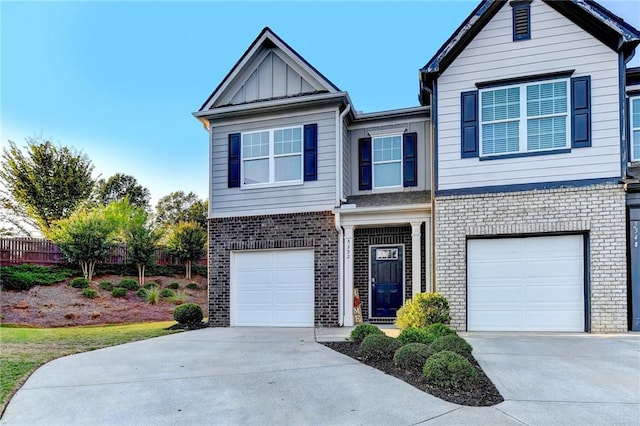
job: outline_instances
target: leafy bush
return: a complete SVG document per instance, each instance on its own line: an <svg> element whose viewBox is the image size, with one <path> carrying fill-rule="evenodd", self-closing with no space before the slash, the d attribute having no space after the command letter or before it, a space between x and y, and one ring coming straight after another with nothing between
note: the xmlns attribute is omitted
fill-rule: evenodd
<svg viewBox="0 0 640 426"><path fill-rule="evenodd" d="M123 264L108 264L98 263L95 267L95 275L109 275L132 276L137 276L138 273L136 265L131 263ZM164 276L166 277L184 275L184 265L159 265L151 264L146 266L145 275L150 276ZM207 267L199 265L192 265L192 274L196 274L207 278Z"/></svg>
<svg viewBox="0 0 640 426"><path fill-rule="evenodd" d="M193 283L188 283L186 286L187 289L195 290L199 290L200 289L197 283L191 282Z"/></svg>
<svg viewBox="0 0 640 426"><path fill-rule="evenodd" d="M176 290L180 289L180 287L179 283L175 282L172 282L166 286L166 288L174 290Z"/></svg>
<svg viewBox="0 0 640 426"><path fill-rule="evenodd" d="M147 292L147 288L140 288L136 293L137 297L138 297L141 299L145 299L146 297Z"/></svg>
<svg viewBox="0 0 640 426"><path fill-rule="evenodd" d="M139 289L139 286L137 282L133 279L122 279L118 285L119 288L123 288L123 289L135 291Z"/></svg>
<svg viewBox="0 0 640 426"><path fill-rule="evenodd" d="M191 325L196 324L201 322L203 318L203 313L202 309L199 305L192 303L186 303L176 307L173 314L174 318L178 323L187 325Z"/></svg>
<svg viewBox="0 0 640 426"><path fill-rule="evenodd" d="M179 305L185 303L188 299L188 298L187 294L183 291L176 291L174 296L168 298L168 301L176 305Z"/></svg>
<svg viewBox="0 0 640 426"><path fill-rule="evenodd" d="M352 341L358 344L362 343L366 336L372 334L376 334L381 335L385 333L373 324L359 324L351 331L350 338Z"/></svg>
<svg viewBox="0 0 640 426"><path fill-rule="evenodd" d="M168 298L175 297L175 292L172 290L167 288L160 290L160 297L164 298Z"/></svg>
<svg viewBox="0 0 640 426"><path fill-rule="evenodd" d="M427 382L438 387L449 389L470 390L474 387L478 380L478 375L476 370L470 362L464 357L456 353L449 351L442 351L430 356L425 363L423 369L423 375Z"/></svg>
<svg viewBox="0 0 640 426"><path fill-rule="evenodd" d="M118 298L125 297L127 292L127 291L125 288L117 287L112 290L112 296Z"/></svg>
<svg viewBox="0 0 640 426"><path fill-rule="evenodd" d="M381 360L385 359L389 360L392 359L395 353L402 345L400 341L394 338L387 336L384 334L370 334L365 337L360 346L360 352L364 360Z"/></svg>
<svg viewBox="0 0 640 426"><path fill-rule="evenodd" d="M468 359L472 358L471 357L472 349L471 345L462 338L456 335L448 335L437 338L431 345L435 352L446 351L450 351L460 355Z"/></svg>
<svg viewBox="0 0 640 426"><path fill-rule="evenodd" d="M161 291L159 286L152 286L149 288L144 290L145 293L143 298L147 304L154 305L158 304L160 301L161 295Z"/></svg>
<svg viewBox="0 0 640 426"><path fill-rule="evenodd" d="M402 330L412 326L418 328L424 327L431 324L438 323L448 323L450 320L448 300L438 293L418 293L413 299L405 303L397 312L396 325Z"/></svg>
<svg viewBox="0 0 640 426"><path fill-rule="evenodd" d="M112 291L114 287L112 283L108 281L104 281L100 283L99 284L99 288L106 291Z"/></svg>
<svg viewBox="0 0 640 426"><path fill-rule="evenodd" d="M84 288L82 294L85 297L91 299L98 297L98 293L96 290L89 288Z"/></svg>
<svg viewBox="0 0 640 426"><path fill-rule="evenodd" d="M427 332L426 328L422 328L408 327L399 334L398 338L403 344L416 343L429 344L433 342L437 337Z"/></svg>
<svg viewBox="0 0 640 426"><path fill-rule="evenodd" d="M153 287L160 287L160 284L155 281L148 281L144 286L145 289L149 289Z"/></svg>
<svg viewBox="0 0 640 426"><path fill-rule="evenodd" d="M43 285L47 286L59 282L66 280L73 273L68 269L64 268L40 266L34 265L25 264L13 266L0 267L0 281L4 289L9 290L27 290L36 285Z"/></svg>
<svg viewBox="0 0 640 426"><path fill-rule="evenodd" d="M420 371L429 357L435 353L429 345L421 343L408 343L400 348L395 352L393 360L395 365L403 369L408 370Z"/></svg>
<svg viewBox="0 0 640 426"><path fill-rule="evenodd" d="M75 278L71 281L70 286L74 288L86 288L90 285L89 284L88 280L82 277L79 277Z"/></svg>
<svg viewBox="0 0 640 426"><path fill-rule="evenodd" d="M435 323L427 326L422 329L426 332L431 335L436 339L436 338L448 335L454 335L456 334L455 330L448 326L440 323Z"/></svg>

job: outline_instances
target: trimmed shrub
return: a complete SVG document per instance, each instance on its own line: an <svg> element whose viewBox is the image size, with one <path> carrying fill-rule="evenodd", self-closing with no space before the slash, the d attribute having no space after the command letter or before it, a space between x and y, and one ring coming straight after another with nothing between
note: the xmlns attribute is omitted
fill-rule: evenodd
<svg viewBox="0 0 640 426"><path fill-rule="evenodd" d="M364 360L389 360L393 359L395 352L403 345L400 341L394 338L387 336L384 334L370 334L365 337L360 346L360 352Z"/></svg>
<svg viewBox="0 0 640 426"><path fill-rule="evenodd" d="M118 298L125 297L127 292L127 291L125 288L117 287L112 290L112 296Z"/></svg>
<svg viewBox="0 0 640 426"><path fill-rule="evenodd" d="M193 283L188 283L186 286L187 289L194 290L198 290L200 289L197 283L191 282Z"/></svg>
<svg viewBox="0 0 640 426"><path fill-rule="evenodd" d="M450 351L460 355L468 359L472 358L471 357L472 349L471 345L462 338L456 335L448 335L437 338L431 345L435 352L446 351Z"/></svg>
<svg viewBox="0 0 640 426"><path fill-rule="evenodd" d="M471 390L476 384L478 380L478 375L476 370L470 362L464 357L456 353L449 351L442 351L430 356L425 363L423 369L423 375L427 382L438 387L449 389L466 390Z"/></svg>
<svg viewBox="0 0 640 426"><path fill-rule="evenodd" d="M421 328L434 323L448 323L450 320L449 308L448 301L441 294L435 293L419 293L411 300L405 303L397 312L396 325L402 330L411 327Z"/></svg>
<svg viewBox="0 0 640 426"><path fill-rule="evenodd" d="M160 287L159 283L158 283L154 281L148 281L144 286L145 289L149 289L153 287Z"/></svg>
<svg viewBox="0 0 640 426"><path fill-rule="evenodd" d="M146 288L142 288L138 290L137 290L136 294L140 299L144 299L146 298L147 290Z"/></svg>
<svg viewBox="0 0 640 426"><path fill-rule="evenodd" d="M425 328L408 327L399 334L398 339L405 345L411 343L416 343L429 344L433 342L436 338L434 335L427 333Z"/></svg>
<svg viewBox="0 0 640 426"><path fill-rule="evenodd" d="M179 283L175 282L173 282L169 284L165 287L168 289L176 290L180 289L180 287Z"/></svg>
<svg viewBox="0 0 640 426"><path fill-rule="evenodd" d="M407 370L420 371L429 357L435 353L429 345L421 343L410 343L403 346L396 351L393 359L395 365L403 369Z"/></svg>
<svg viewBox="0 0 640 426"><path fill-rule="evenodd" d="M122 288L128 290L136 291L140 288L139 287L138 283L133 279L122 279L118 285L119 288Z"/></svg>
<svg viewBox="0 0 640 426"><path fill-rule="evenodd" d="M99 288L106 291L112 291L114 287L112 283L108 281L104 281L104 282L99 283Z"/></svg>
<svg viewBox="0 0 640 426"><path fill-rule="evenodd" d="M377 334L381 335L385 333L373 324L359 324L351 331L350 338L352 341L358 344L362 343L365 337L371 334Z"/></svg>
<svg viewBox="0 0 640 426"><path fill-rule="evenodd" d="M172 290L167 288L160 290L160 297L164 298L168 298L175 297L175 292Z"/></svg>
<svg viewBox="0 0 640 426"><path fill-rule="evenodd" d="M173 314L174 318L178 323L188 325L196 324L201 322L203 318L203 313L202 309L199 305L192 303L186 303L176 307Z"/></svg>
<svg viewBox="0 0 640 426"><path fill-rule="evenodd" d="M422 328L425 332L431 335L436 339L436 338L448 335L456 335L455 330L448 326L440 323L435 323Z"/></svg>
<svg viewBox="0 0 640 426"><path fill-rule="evenodd" d="M74 288L86 288L90 285L89 284L88 280L82 277L79 277L75 278L71 281L70 286Z"/></svg>
<svg viewBox="0 0 640 426"><path fill-rule="evenodd" d="M89 288L84 288L82 292L82 295L87 298L92 299L98 297L98 293L96 290Z"/></svg>
<svg viewBox="0 0 640 426"><path fill-rule="evenodd" d="M48 286L65 280L73 274L69 269L56 267L49 267L34 265L24 264L22 265L0 267L0 283L5 290L27 290L36 285Z"/></svg>

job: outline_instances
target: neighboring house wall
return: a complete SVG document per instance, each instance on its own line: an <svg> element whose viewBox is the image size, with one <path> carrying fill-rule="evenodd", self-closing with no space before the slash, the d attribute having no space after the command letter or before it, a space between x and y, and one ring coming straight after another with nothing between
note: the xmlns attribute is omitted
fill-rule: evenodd
<svg viewBox="0 0 640 426"><path fill-rule="evenodd" d="M533 1L531 5L531 40L512 41L512 7L507 3L457 57L454 63L439 76L437 90L438 138L437 191L543 182L621 177L618 55L582 29L541 1ZM570 153L481 161L476 158L461 158L460 150L461 126L461 93L476 89L476 83L516 77L523 77L575 69L572 77L591 76L591 96L592 148L573 148Z"/></svg>

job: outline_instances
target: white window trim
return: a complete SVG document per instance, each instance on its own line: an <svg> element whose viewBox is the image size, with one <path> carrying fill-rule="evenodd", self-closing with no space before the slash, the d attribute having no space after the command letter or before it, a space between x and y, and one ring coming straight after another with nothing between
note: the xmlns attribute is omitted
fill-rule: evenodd
<svg viewBox="0 0 640 426"><path fill-rule="evenodd" d="M517 84L484 88L478 91L478 116L479 157L494 157L510 155L519 155L531 153L560 150L570 148L571 144L571 92L570 79L566 78L554 79L537 81L533 81ZM567 90L566 93L567 104L566 113L562 114L550 114L528 117L527 114L526 89L530 85L549 83L555 83L557 82L565 82ZM539 149L533 149L529 150L527 146L527 122L529 118L534 119L552 117L558 116L565 116L566 120L566 128L565 146ZM519 117L516 119L504 119L482 122L482 93L511 88L518 88L520 92L519 103ZM495 124L505 122L516 122L520 122L518 138L519 147L518 151L513 151L501 153L497 153L483 154L483 147L482 126L485 124Z"/></svg>
<svg viewBox="0 0 640 426"><path fill-rule="evenodd" d="M371 153L372 175L372 190L383 190L401 188L403 187L403 173L404 163L403 140L403 133L398 133L396 129L396 132L372 136L371 145ZM396 137L396 136L400 138L400 160L383 161L375 162L375 139L380 139L386 137ZM376 178L375 180L376 165L394 163L400 162L400 179L398 185L380 186L375 186Z"/></svg>
<svg viewBox="0 0 640 426"><path fill-rule="evenodd" d="M629 114L629 126L630 132L629 136L630 144L630 157L632 162L640 162L640 152L636 153L634 151L634 131L640 131L640 127L633 127L633 119L634 109L633 104L634 100L640 101L640 96L630 96L629 99L629 105L630 109ZM635 112L640 114L640 111Z"/></svg>
<svg viewBox="0 0 640 426"><path fill-rule="evenodd" d="M290 126L286 127L282 127L254 130L241 133L241 144L240 148L241 164L241 189L253 189L273 187L300 185L304 184L304 131L303 126ZM274 147L275 143L274 136L275 132L281 130L287 130L290 129L300 129L301 139L301 147L300 154L281 154L276 155ZM268 132L269 136L269 152L268 156L254 157L247 159L244 158L244 136L250 134L263 132ZM300 178L287 181L275 181L275 159L285 157L294 156L300 155ZM245 160L257 160L260 159L269 159L269 182L250 184L244 184Z"/></svg>

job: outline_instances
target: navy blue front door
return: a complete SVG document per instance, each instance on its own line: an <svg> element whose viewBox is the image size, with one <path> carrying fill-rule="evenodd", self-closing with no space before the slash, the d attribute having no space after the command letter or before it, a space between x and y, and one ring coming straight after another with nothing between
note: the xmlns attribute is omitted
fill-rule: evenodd
<svg viewBox="0 0 640 426"><path fill-rule="evenodd" d="M395 317L397 310L403 305L403 251L402 246L371 247L370 251L371 267L371 311L372 317Z"/></svg>

